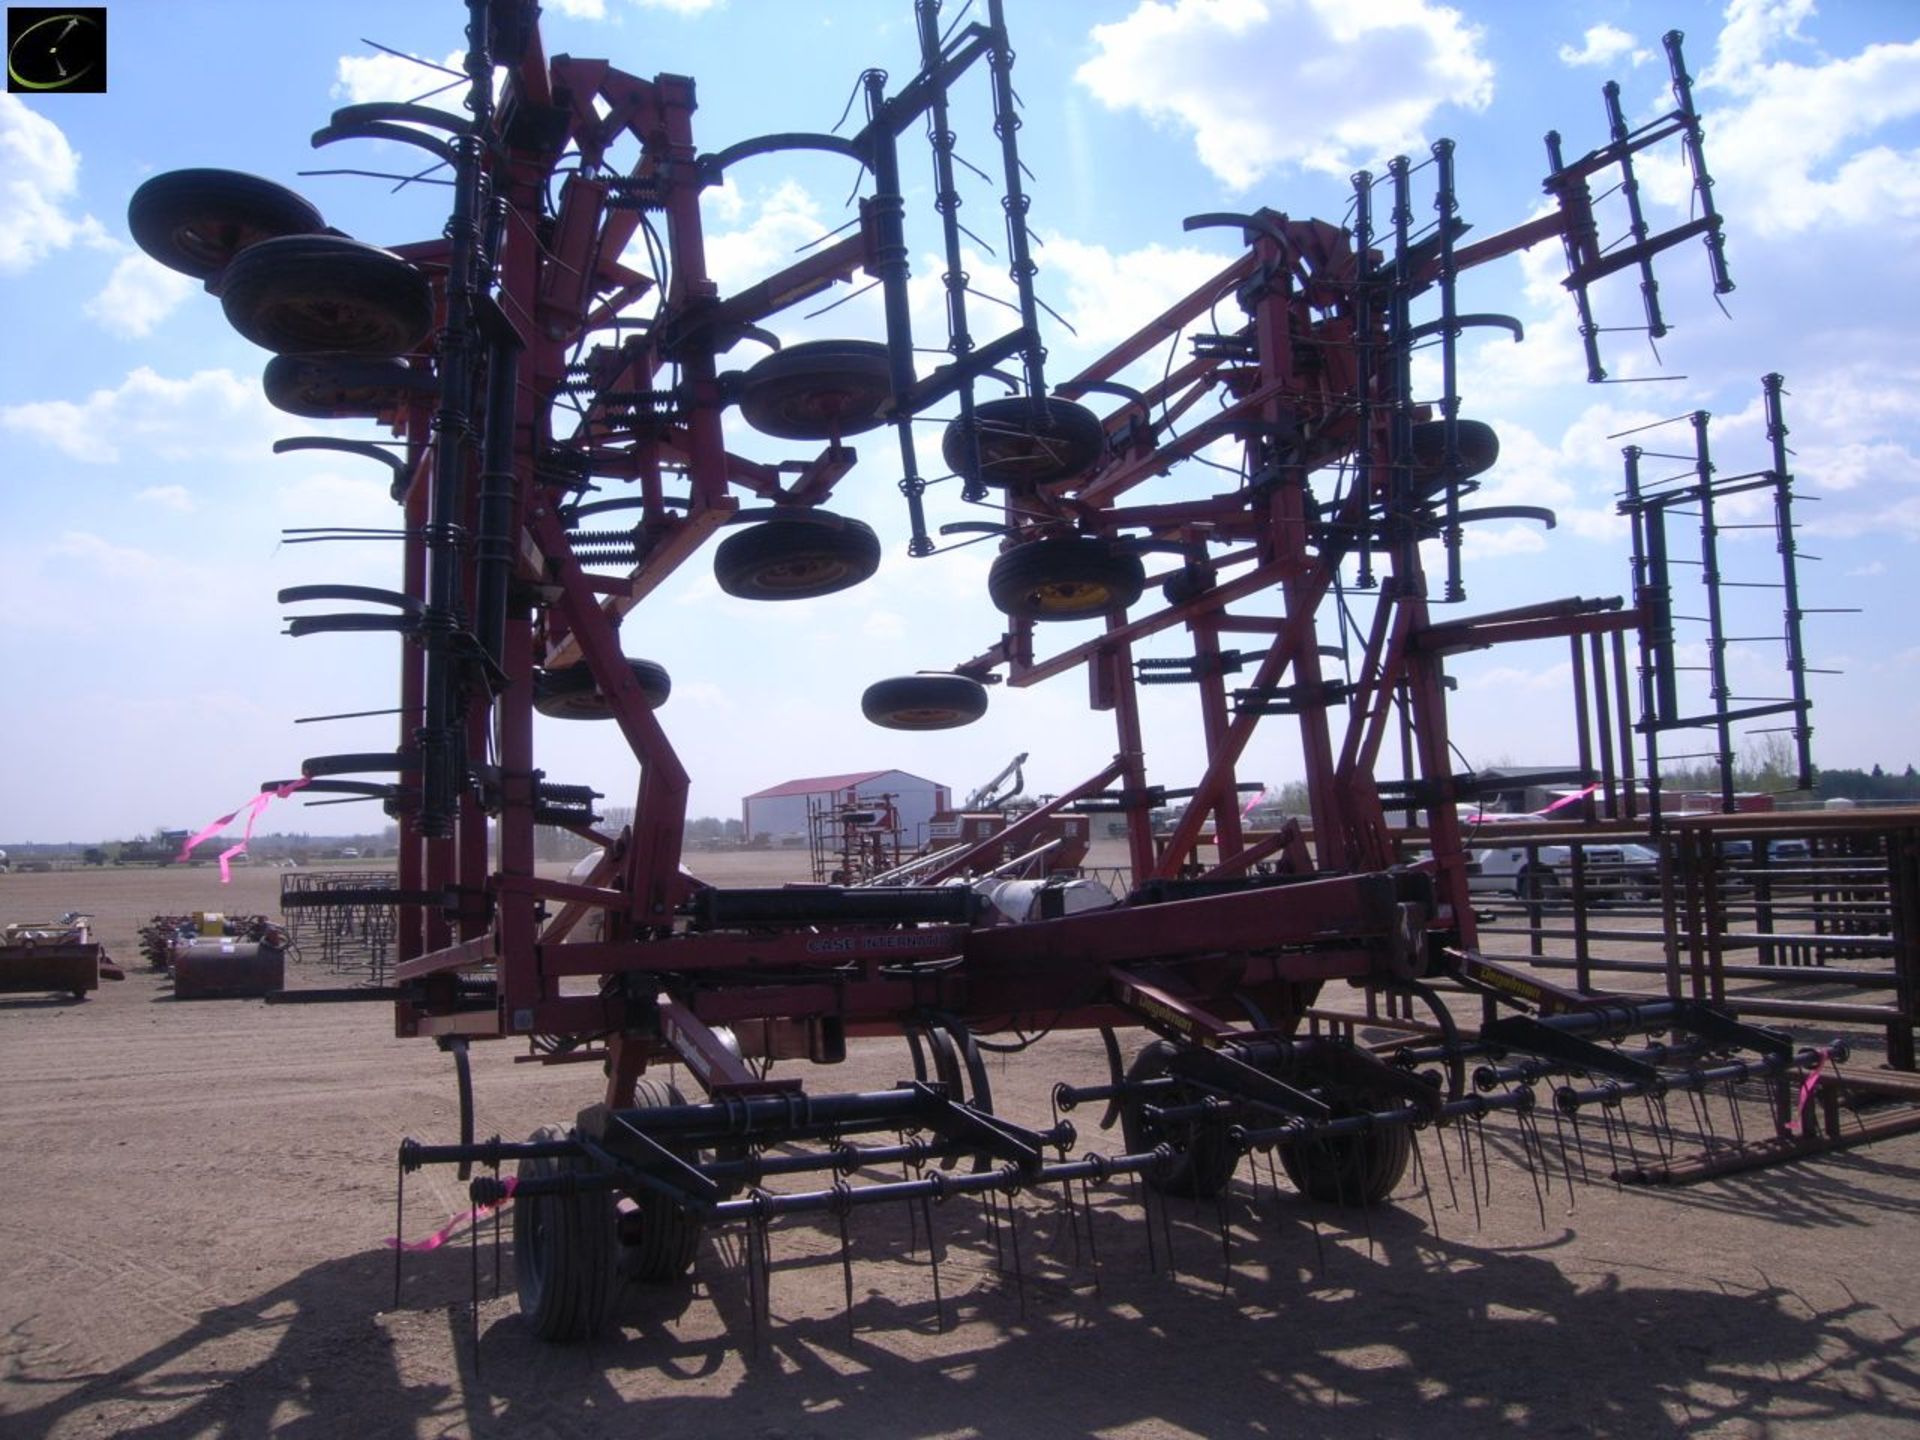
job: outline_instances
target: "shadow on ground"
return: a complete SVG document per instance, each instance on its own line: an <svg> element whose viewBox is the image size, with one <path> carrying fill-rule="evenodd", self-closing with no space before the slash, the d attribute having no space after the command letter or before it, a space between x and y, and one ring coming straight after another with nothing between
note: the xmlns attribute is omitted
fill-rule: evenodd
<svg viewBox="0 0 1920 1440"><path fill-rule="evenodd" d="M773 1230L772 1326L755 1328L739 1234L709 1241L690 1285L623 1292L611 1333L587 1347L542 1346L513 1311L511 1253L504 1257L507 1298L491 1300L492 1255L456 1247L410 1260L403 1304L391 1312L392 1257L368 1252L316 1266L240 1305L213 1309L128 1362L95 1374L36 1376L21 1344L9 1346L16 1409L3 1428L19 1440L106 1428L145 1440L272 1435L671 1436L903 1436L973 1429L982 1434L1193 1433L1211 1436L1481 1434L1539 1436L1767 1433L1777 1419L1859 1435L1899 1433L1916 1412L1915 1334L1874 1305L1857 1302L1821 1309L1767 1278L1762 1256L1714 1288L1576 1254L1576 1233L1556 1220L1523 1244L1477 1244L1469 1222L1440 1237L1420 1207L1354 1215L1242 1189L1231 1199L1224 1249L1218 1206L1180 1202L1143 1214L1124 1194L1074 1213L1042 1197L1023 1198L1018 1229L965 1201L939 1211L944 1302L936 1309L924 1229L893 1208L857 1235L851 1332L841 1301L839 1234L833 1220ZM1767 1187L1788 1228L1821 1224L1820 1211L1871 1186L1871 1176L1853 1168ZM477 1371L467 1295L475 1272L482 1288ZM245 1364L214 1361L245 1347Z"/></svg>

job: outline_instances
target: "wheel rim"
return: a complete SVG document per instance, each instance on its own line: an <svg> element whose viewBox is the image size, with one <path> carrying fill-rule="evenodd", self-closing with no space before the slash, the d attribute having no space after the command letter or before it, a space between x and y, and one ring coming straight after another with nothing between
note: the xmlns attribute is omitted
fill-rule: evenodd
<svg viewBox="0 0 1920 1440"><path fill-rule="evenodd" d="M1070 478L1098 461L1106 440L1097 417L1074 402L1050 401L1038 406L1027 400L987 401L976 410L971 426L973 446L980 466L975 477L982 483L1007 486L1038 485ZM965 428L956 418L943 441L943 457L963 475L967 464Z"/></svg>
<svg viewBox="0 0 1920 1440"><path fill-rule="evenodd" d="M788 438L821 438L858 433L878 424L875 395L852 387L823 382L806 389L795 388L762 399L747 420L766 433Z"/></svg>
<svg viewBox="0 0 1920 1440"><path fill-rule="evenodd" d="M889 713L889 723L898 728L947 728L971 717L956 709L949 707L926 706L895 710Z"/></svg>
<svg viewBox="0 0 1920 1440"><path fill-rule="evenodd" d="M273 324L290 337L311 343L311 347L351 351L384 351L397 348L393 338L402 328L391 311L353 300L284 300L272 309Z"/></svg>
<svg viewBox="0 0 1920 1440"><path fill-rule="evenodd" d="M198 265L217 271L225 266L239 251L266 239L275 238L283 232L242 221L210 216L182 223L171 231L172 244Z"/></svg>
<svg viewBox="0 0 1920 1440"><path fill-rule="evenodd" d="M1060 581L1033 587L1028 592L1030 603L1036 612L1050 615L1092 613L1112 608L1114 593L1113 588L1105 583L1086 581Z"/></svg>
<svg viewBox="0 0 1920 1440"><path fill-rule="evenodd" d="M820 556L803 556L767 565L754 573L753 580L761 589L786 593L809 590L819 586L836 584L852 573L852 568L845 560Z"/></svg>

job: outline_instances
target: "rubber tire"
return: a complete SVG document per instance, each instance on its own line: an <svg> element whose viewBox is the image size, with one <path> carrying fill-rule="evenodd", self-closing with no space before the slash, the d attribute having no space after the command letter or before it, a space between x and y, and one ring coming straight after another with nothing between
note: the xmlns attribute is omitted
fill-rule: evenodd
<svg viewBox="0 0 1920 1440"><path fill-rule="evenodd" d="M988 695L984 685L963 675L932 674L896 677L875 682L862 694L862 711L868 721L884 728L907 731L926 731L958 728L982 718L988 707Z"/></svg>
<svg viewBox="0 0 1920 1440"><path fill-rule="evenodd" d="M943 436L942 455L948 467L963 478L984 484L1028 487L1071 478L1085 472L1105 454L1107 439L1099 417L1085 405L1051 398L1037 404L1024 396L983 401L974 407L974 429L978 435L979 473L969 473L965 426L958 417L950 421Z"/></svg>
<svg viewBox="0 0 1920 1440"><path fill-rule="evenodd" d="M618 1274L634 1281L651 1284L673 1283L686 1275L694 1263L703 1234L702 1223L659 1192L646 1191L632 1200L638 1214L639 1243L619 1243ZM642 1108L686 1103L678 1088L654 1076L642 1076L636 1081L634 1106Z"/></svg>
<svg viewBox="0 0 1920 1440"><path fill-rule="evenodd" d="M1218 579L1217 573L1211 565L1201 566L1189 565L1167 578L1162 587L1162 595L1168 606L1177 606L1191 601L1215 586Z"/></svg>
<svg viewBox="0 0 1920 1440"><path fill-rule="evenodd" d="M614 710L610 697L599 687L588 665L582 662L556 669L535 671L533 705L536 711L552 718L571 720L601 720L614 718ZM649 710L658 710L669 698L672 686L671 677L664 667L650 660L630 658L626 662L639 686Z"/></svg>
<svg viewBox="0 0 1920 1440"><path fill-rule="evenodd" d="M883 343L852 340L824 340L793 345L763 358L744 374L739 393L740 416L757 431L780 439L827 440L863 433L881 425L892 397L889 351Z"/></svg>
<svg viewBox="0 0 1920 1440"><path fill-rule="evenodd" d="M1146 582L1140 558L1095 537L1073 536L1032 541L1005 552L997 558L989 574L989 592L994 604L1006 615L1043 621L1069 621L1102 615L1113 609L1124 609L1138 600Z"/></svg>
<svg viewBox="0 0 1920 1440"><path fill-rule="evenodd" d="M1121 1120L1125 1149L1130 1154L1138 1154L1167 1142L1186 1145L1163 1172L1145 1171L1145 1180L1157 1193L1180 1198L1213 1199L1223 1193L1231 1182L1239 1161L1228 1142L1224 1123L1212 1126L1199 1125L1170 1137L1148 1122L1136 1103L1122 1102ZM1165 1076L1174 1048L1165 1041L1154 1041L1143 1047L1126 1073L1129 1083Z"/></svg>
<svg viewBox="0 0 1920 1440"><path fill-rule="evenodd" d="M777 518L734 531L715 550L714 573L721 590L738 598L768 601L810 599L845 590L870 578L877 571L881 555L881 544L872 529L859 520L845 519L836 524L802 518Z"/></svg>
<svg viewBox="0 0 1920 1440"><path fill-rule="evenodd" d="M388 251L338 235L296 235L262 241L241 252L227 269L221 284L221 303L231 325L249 341L281 354L399 355L416 350L432 329L434 318L432 288L422 271Z"/></svg>
<svg viewBox="0 0 1920 1440"><path fill-rule="evenodd" d="M371 418L400 409L415 396L437 395L438 386L431 376L396 359L363 357L352 355L281 355L274 355L263 371L263 388L270 403L287 413L311 419Z"/></svg>
<svg viewBox="0 0 1920 1440"><path fill-rule="evenodd" d="M1485 422L1463 419L1457 421L1457 447L1462 461L1460 479L1470 479L1490 469L1498 460L1500 448L1497 432ZM1416 484L1438 483L1442 477L1445 436L1445 422L1436 420L1415 424L1412 428L1411 461Z"/></svg>
<svg viewBox="0 0 1920 1440"><path fill-rule="evenodd" d="M151 258L170 269L204 281L222 272L239 253L265 240L291 235L320 233L327 227L319 211L296 192L267 179L242 172L210 168L169 171L149 178L137 188L128 202L128 225L134 241Z"/></svg>
<svg viewBox="0 0 1920 1440"><path fill-rule="evenodd" d="M599 1190L515 1198L512 1224L517 1293L520 1307L539 1339L557 1344L591 1340L604 1325L615 1290L616 1229L613 1192ZM565 1159L529 1157L519 1161L516 1172L518 1180L552 1177L574 1167ZM550 1124L533 1132L533 1142L567 1139L567 1130Z"/></svg>
<svg viewBox="0 0 1920 1440"><path fill-rule="evenodd" d="M1319 1202L1363 1209L1388 1200L1407 1170L1412 1152L1412 1132L1409 1126L1395 1125L1323 1142L1283 1145L1279 1149L1281 1164L1290 1181L1305 1197Z"/></svg>

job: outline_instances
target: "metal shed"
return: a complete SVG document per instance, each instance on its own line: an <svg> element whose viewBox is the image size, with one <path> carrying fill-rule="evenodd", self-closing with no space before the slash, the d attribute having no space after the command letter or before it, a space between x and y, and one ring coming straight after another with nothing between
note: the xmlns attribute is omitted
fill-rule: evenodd
<svg viewBox="0 0 1920 1440"><path fill-rule="evenodd" d="M925 841L928 821L937 811L951 807L949 787L895 768L793 779L744 797L742 804L743 829L748 837L764 834L778 842L807 836L810 807L830 806L846 798L849 790L861 804L891 803L898 812L903 842L914 846Z"/></svg>

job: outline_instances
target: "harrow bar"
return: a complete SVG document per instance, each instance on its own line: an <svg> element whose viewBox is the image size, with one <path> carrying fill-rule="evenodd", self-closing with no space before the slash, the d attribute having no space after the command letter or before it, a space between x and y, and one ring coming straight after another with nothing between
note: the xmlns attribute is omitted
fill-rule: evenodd
<svg viewBox="0 0 1920 1440"><path fill-rule="evenodd" d="M1251 1039L1229 1046L1171 1045L1164 1074L1092 1086L1057 1085L1052 1092L1056 1113L1099 1102L1117 1103L1158 1143L1114 1155L1075 1151L1079 1134L1068 1120L1036 1131L951 1097L945 1084L909 1080L887 1090L809 1096L799 1090L615 1110L591 1106L566 1140L433 1146L404 1142L399 1157L403 1172L428 1163L483 1164L544 1158L571 1162L557 1172L513 1181L481 1175L470 1186L475 1205L595 1192L659 1195L703 1223L755 1222L804 1213L844 1214L854 1208L1139 1176L1156 1185L1209 1146L1221 1146L1233 1165L1258 1150L1311 1155L1394 1131L1424 1130L1509 1112L1525 1123L1542 1105L1535 1082L1562 1077L1549 1099L1556 1114L1574 1120L1590 1105L1615 1110L1628 1098L1694 1093L1747 1081L1776 1081L1848 1058L1845 1045L1805 1050L1687 1002L1618 1003L1545 1018L1505 1017L1451 1046L1402 1047L1383 1056L1331 1038ZM1480 1067L1472 1092L1447 1094L1441 1073L1417 1065L1525 1050L1518 1063ZM1688 1031L1688 1040L1629 1048L1602 1045L1656 1027ZM828 1187L778 1193L761 1188L769 1179L825 1173L839 1177ZM848 1183L859 1172L896 1164L911 1173L896 1181ZM901 1136L894 1143L857 1145L848 1137L887 1132ZM1785 1128L1792 1113L1784 1089L1776 1092L1776 1114ZM1730 1054L1744 1043L1757 1054Z"/></svg>

